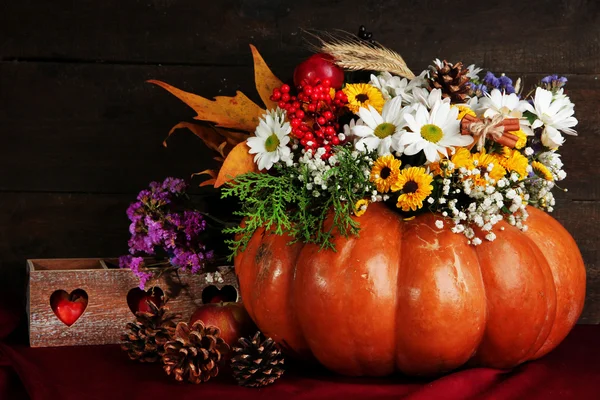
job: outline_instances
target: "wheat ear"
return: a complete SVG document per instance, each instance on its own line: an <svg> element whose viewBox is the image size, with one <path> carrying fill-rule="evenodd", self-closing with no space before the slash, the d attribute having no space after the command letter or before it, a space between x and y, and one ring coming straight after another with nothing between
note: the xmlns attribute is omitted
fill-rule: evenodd
<svg viewBox="0 0 600 400"><path fill-rule="evenodd" d="M348 70L362 70L385 71L410 79L414 78L415 76L398 53L379 44L380 43L372 44L361 41L348 35L344 37L338 37L328 34L329 35L316 36L320 42L319 50L334 57L337 65Z"/></svg>

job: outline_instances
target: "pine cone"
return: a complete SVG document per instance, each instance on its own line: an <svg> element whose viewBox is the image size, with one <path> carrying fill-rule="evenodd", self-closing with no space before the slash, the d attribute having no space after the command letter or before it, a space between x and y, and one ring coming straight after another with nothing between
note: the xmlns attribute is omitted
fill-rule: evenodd
<svg viewBox="0 0 600 400"><path fill-rule="evenodd" d="M170 313L165 305L157 306L153 301L147 301L150 309L148 312L137 312L135 321L127 324L128 331L121 336L122 343L121 348L128 353L130 359L142 362L154 362L158 361L164 350L164 346L171 338L175 331L175 324L173 320L179 317L178 315Z"/></svg>
<svg viewBox="0 0 600 400"><path fill-rule="evenodd" d="M231 363L234 377L240 386L257 387L261 387L271 384L281 376L284 372L283 368L284 360L281 352L271 338L262 341L260 332L257 332L251 340L244 338L239 339L240 347L234 347L233 352L237 354L232 358Z"/></svg>
<svg viewBox="0 0 600 400"><path fill-rule="evenodd" d="M202 321L197 321L190 328L187 323L181 322L177 324L174 339L168 342L165 346L165 351L162 357L165 372L169 375L173 374L177 381L182 381L186 379L191 383L197 384L201 382L205 382L218 375L218 364L221 359L221 352L230 348L220 336L220 329L214 326L205 326Z"/></svg>
<svg viewBox="0 0 600 400"><path fill-rule="evenodd" d="M464 67L461 62L455 64L449 63L445 60L440 65L436 65L430 77L430 82L432 89L441 89L443 98L449 97L452 103L462 103L466 102L470 89L469 83L470 79L467 75L468 69Z"/></svg>

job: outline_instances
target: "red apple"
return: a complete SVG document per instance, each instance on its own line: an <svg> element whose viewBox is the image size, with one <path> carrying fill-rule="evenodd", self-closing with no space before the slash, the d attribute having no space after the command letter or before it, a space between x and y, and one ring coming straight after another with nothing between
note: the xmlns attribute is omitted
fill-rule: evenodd
<svg viewBox="0 0 600 400"><path fill-rule="evenodd" d="M148 303L149 301L153 303L159 308L162 304L162 293L161 295L157 294L149 295L147 294L145 295L139 299L138 306L137 308L138 312L150 312L150 307Z"/></svg>
<svg viewBox="0 0 600 400"><path fill-rule="evenodd" d="M344 72L342 68L333 63L334 59L331 55L324 53L317 53L298 65L295 69L293 77L294 83L298 88L305 81L311 84L318 80L329 79L332 88L340 89L344 82Z"/></svg>
<svg viewBox="0 0 600 400"><path fill-rule="evenodd" d="M164 292L158 287L153 287L147 290L139 289L141 288L137 287L130 290L127 295L127 303L130 309L134 315L138 312L149 312L150 308L147 301L150 301L159 307L163 304Z"/></svg>
<svg viewBox="0 0 600 400"><path fill-rule="evenodd" d="M76 290L69 294L65 290L61 290L54 293L51 297L51 307L59 319L68 326L72 325L76 322L86 309L88 302L87 294L82 290Z"/></svg>
<svg viewBox="0 0 600 400"><path fill-rule="evenodd" d="M218 327L221 331L221 336L228 345L232 346L237 345L239 337L249 336L255 333L257 329L247 312L241 303L233 302L226 303L215 303L205 304L199 307L192 315L190 321L190 325L199 320L200 320L206 325L212 325Z"/></svg>

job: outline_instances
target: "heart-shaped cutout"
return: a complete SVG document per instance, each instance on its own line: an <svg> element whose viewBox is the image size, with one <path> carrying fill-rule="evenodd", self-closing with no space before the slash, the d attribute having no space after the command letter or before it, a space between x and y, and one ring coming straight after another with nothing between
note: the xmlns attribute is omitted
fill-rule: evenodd
<svg viewBox="0 0 600 400"><path fill-rule="evenodd" d="M227 285L220 289L213 285L205 287L202 293L202 300L203 304L215 303L226 302L236 302L238 297L237 291L232 285Z"/></svg>
<svg viewBox="0 0 600 400"><path fill-rule="evenodd" d="M75 289L70 294L63 290L57 290L50 296L50 304L53 311L59 320L69 327L73 325L81 316L84 312L88 304L88 294L82 289Z"/></svg>
<svg viewBox="0 0 600 400"><path fill-rule="evenodd" d="M134 315L138 312L149 312L150 308L148 301L153 302L158 308L163 304L164 294L163 290L159 287L153 287L147 290L143 290L137 287L130 290L127 295L127 302L130 309Z"/></svg>

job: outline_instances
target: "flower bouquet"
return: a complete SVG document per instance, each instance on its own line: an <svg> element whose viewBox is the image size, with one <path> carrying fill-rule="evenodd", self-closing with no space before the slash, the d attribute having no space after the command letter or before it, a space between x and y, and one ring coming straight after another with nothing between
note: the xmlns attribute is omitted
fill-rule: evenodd
<svg viewBox="0 0 600 400"><path fill-rule="evenodd" d="M152 80L192 107L203 124L179 123L172 129L188 128L219 154L220 171L202 171L211 177L202 184L221 187L222 196L239 198L241 224L225 231L235 236L229 241L245 307L261 330L293 355L313 359L342 374L382 376L397 372L420 375L439 374L465 365L508 368L547 354L567 335L582 311L585 291L585 270L579 250L568 232L548 214L555 205L552 189L566 176L558 150L568 135L575 135L574 106L563 89L567 79L550 75L526 90L522 82L472 66L438 60L416 77L399 54L373 41L363 27L357 35L326 36L319 39L318 52L295 68L293 79L285 83L275 77L253 45L256 86L265 110L242 94L210 100Z"/></svg>

